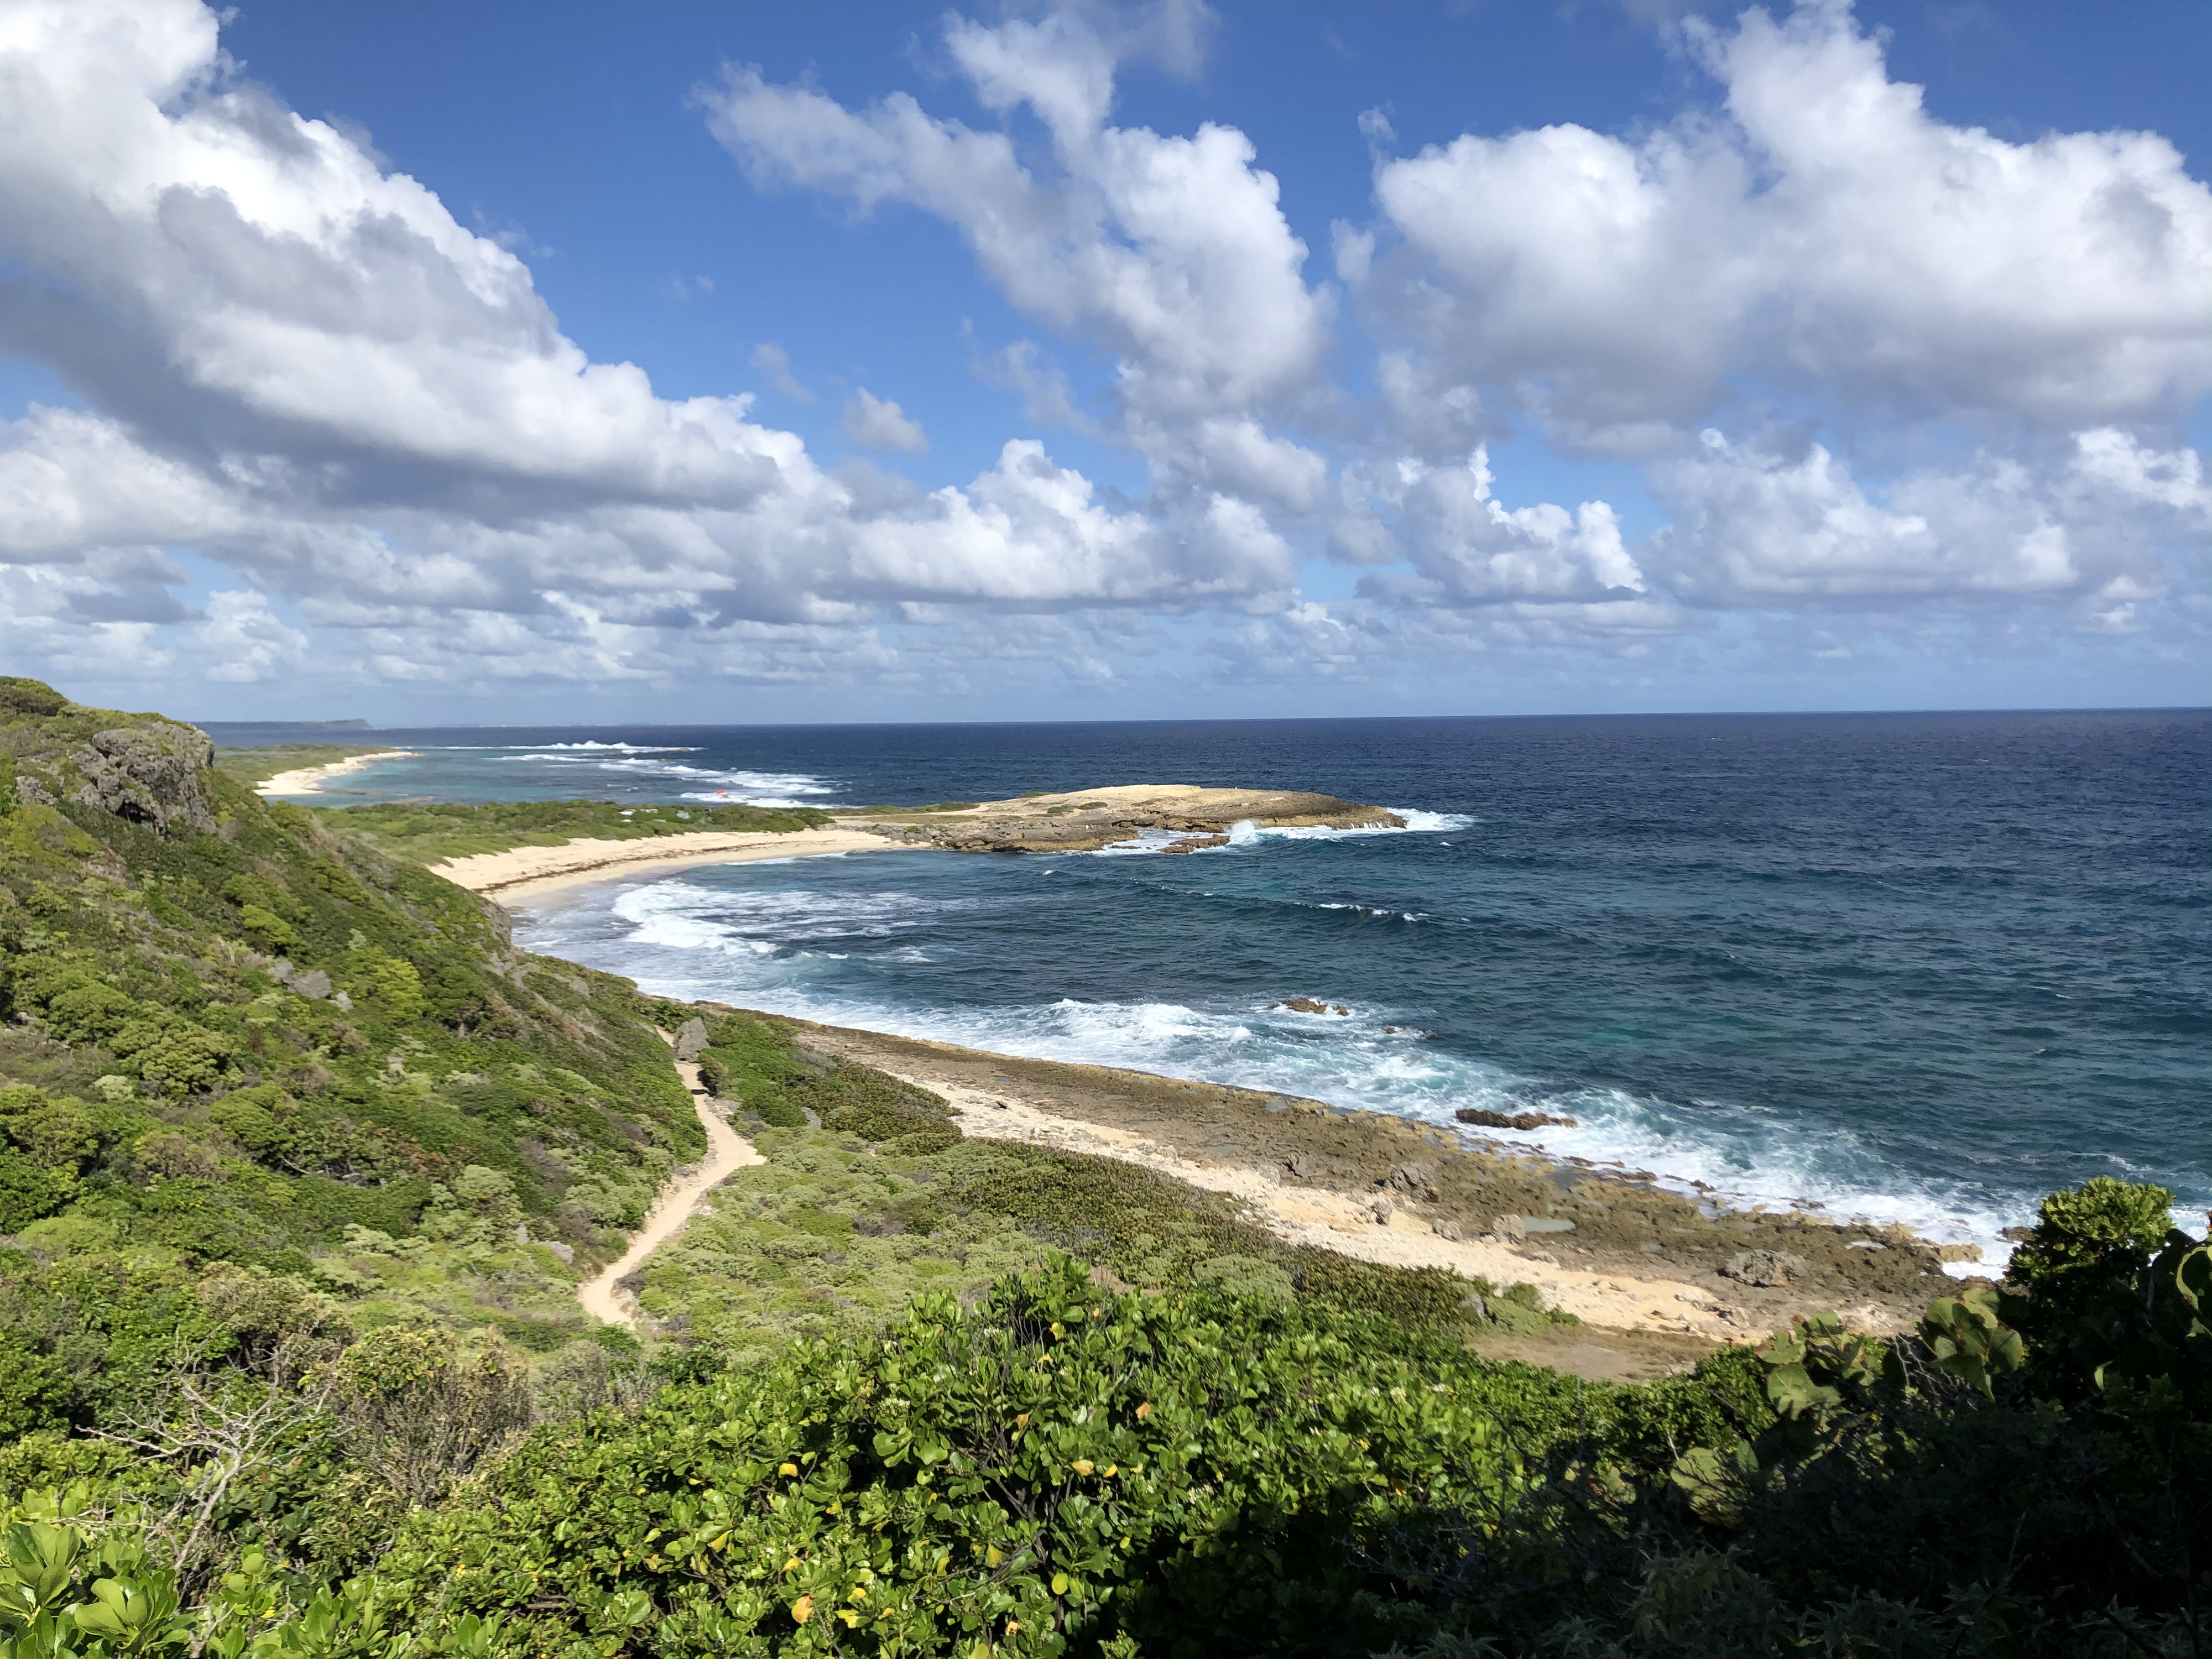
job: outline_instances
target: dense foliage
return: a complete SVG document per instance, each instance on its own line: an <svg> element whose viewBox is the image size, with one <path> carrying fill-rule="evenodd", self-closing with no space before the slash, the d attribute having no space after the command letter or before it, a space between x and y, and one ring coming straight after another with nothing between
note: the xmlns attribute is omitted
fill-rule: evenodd
<svg viewBox="0 0 2212 1659"><path fill-rule="evenodd" d="M1471 1332L1543 1317L1526 1293L1285 1248L1221 1200L1126 1165L964 1137L933 1095L809 1050L783 1024L641 998L625 982L513 951L497 912L324 815L265 803L208 769L204 739L169 722L80 708L33 682L0 681L0 1659L682 1654L1641 1656L2202 1654L2212 1639L2212 1251L2167 1225L2171 1193L2105 1180L2050 1199L2008 1282L1940 1298L1915 1332L1881 1340L1823 1317L1658 1384L1611 1388L1476 1355ZM696 1030L704 1076L766 1153L632 1282L651 1342L585 1327L572 1291L702 1137L662 1037ZM388 838L429 857L437 826Z"/></svg>
<svg viewBox="0 0 2212 1659"><path fill-rule="evenodd" d="M349 1300L368 1322L468 1318L539 1351L586 1334L571 1291L576 1267L617 1250L663 1176L704 1140L644 1006L626 982L514 951L497 910L417 869L330 836L311 814L257 799L192 753L188 728L69 706L45 714L0 710L0 738L17 781L0 830L0 1425L13 1431L96 1423L142 1386L178 1334L199 1336L198 1290L213 1262L293 1279Z"/></svg>

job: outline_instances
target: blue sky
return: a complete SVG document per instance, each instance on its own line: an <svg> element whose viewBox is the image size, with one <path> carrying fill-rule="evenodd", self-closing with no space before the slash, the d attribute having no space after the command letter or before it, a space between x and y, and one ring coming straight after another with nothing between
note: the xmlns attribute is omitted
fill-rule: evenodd
<svg viewBox="0 0 2212 1659"><path fill-rule="evenodd" d="M2166 703L2212 702L2212 493L2202 462L2212 375L2211 13L2199 4L1811 4L1741 14L1640 0L1553 4L783 8L246 3L222 21L190 0L16 2L0 9L0 658L83 696L216 717L789 720Z"/></svg>

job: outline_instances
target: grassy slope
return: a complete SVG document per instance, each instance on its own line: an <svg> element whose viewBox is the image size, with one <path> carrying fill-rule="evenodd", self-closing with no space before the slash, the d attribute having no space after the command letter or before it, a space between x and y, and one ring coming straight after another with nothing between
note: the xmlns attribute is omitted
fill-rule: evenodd
<svg viewBox="0 0 2212 1659"><path fill-rule="evenodd" d="M1480 1329L1540 1328L1547 1321L1526 1286L1506 1292L1445 1273L1377 1267L1308 1248L1291 1249L1242 1216L1233 1201L1123 1163L1042 1147L964 1139L936 1097L860 1066L812 1054L781 1021L738 1016L712 1017L702 1068L769 1161L732 1176L717 1192L713 1209L651 1260L638 1276L641 1304L666 1328L726 1352L762 1351L790 1339L877 1328L929 1291L975 1295L1005 1273L1037 1269L1057 1250L1096 1264L1102 1282L1146 1288L1213 1284L1283 1304L1304 1300L1382 1313L1404 1326L1455 1337Z"/></svg>
<svg viewBox="0 0 2212 1659"><path fill-rule="evenodd" d="M703 1134L628 981L514 951L497 909L413 866L330 836L314 814L258 798L218 771L196 773L202 828L174 822L165 831L70 799L99 768L93 737L120 729L189 750L198 734L148 718L70 707L49 714L0 707L0 1427L91 1420L186 1305L213 1263L299 1277L356 1301L365 1321L435 1319L495 1326L532 1348L582 1333L572 1283L588 1263L615 1253L668 1169L703 1149Z"/></svg>

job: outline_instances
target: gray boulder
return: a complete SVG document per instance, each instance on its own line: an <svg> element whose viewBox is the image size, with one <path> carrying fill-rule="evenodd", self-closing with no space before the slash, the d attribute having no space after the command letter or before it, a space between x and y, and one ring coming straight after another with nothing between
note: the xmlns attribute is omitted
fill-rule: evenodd
<svg viewBox="0 0 2212 1659"><path fill-rule="evenodd" d="M1794 1277L1805 1272L1808 1265L1802 1258L1791 1254L1765 1249L1750 1249L1736 1253L1729 1261L1717 1270L1722 1275L1758 1288L1778 1288L1790 1284Z"/></svg>
<svg viewBox="0 0 2212 1659"><path fill-rule="evenodd" d="M205 733L191 727L164 725L117 729L95 734L88 746L70 755L83 781L71 796L77 802L145 825L167 837L187 832L214 833L218 822L206 794L204 778L212 763L213 744Z"/></svg>

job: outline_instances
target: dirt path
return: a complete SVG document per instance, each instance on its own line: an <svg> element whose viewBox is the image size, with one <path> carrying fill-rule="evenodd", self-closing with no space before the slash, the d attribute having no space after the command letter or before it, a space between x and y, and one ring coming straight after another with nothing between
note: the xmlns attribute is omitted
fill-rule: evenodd
<svg viewBox="0 0 2212 1659"><path fill-rule="evenodd" d="M680 1229L708 1193L736 1170L766 1162L748 1140L736 1133L710 1103L696 1064L676 1060L675 1066L692 1096L696 1113L710 1142L708 1155L700 1164L676 1173L661 1188L641 1227L623 1255L577 1289L577 1299L586 1313L605 1324L634 1325L638 1315L634 1306L627 1306L618 1283Z"/></svg>

